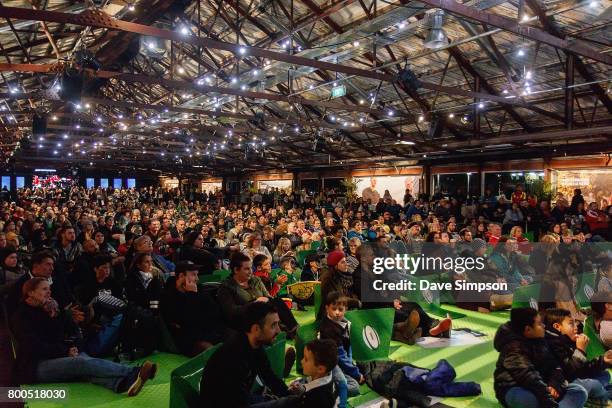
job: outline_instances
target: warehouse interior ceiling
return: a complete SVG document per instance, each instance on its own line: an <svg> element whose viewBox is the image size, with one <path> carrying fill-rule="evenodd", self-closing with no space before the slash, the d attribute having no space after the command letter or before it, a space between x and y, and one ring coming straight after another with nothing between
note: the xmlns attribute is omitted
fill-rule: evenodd
<svg viewBox="0 0 612 408"><path fill-rule="evenodd" d="M8 164L51 163L58 165L89 165L105 168L128 168L220 174L259 170L325 168L400 162L413 163L556 156L570 154L608 154L612 151L611 48L612 1L604 0L427 0L202 0L100 0L84 2L57 0L3 1L0 7L0 123L2 160Z"/></svg>

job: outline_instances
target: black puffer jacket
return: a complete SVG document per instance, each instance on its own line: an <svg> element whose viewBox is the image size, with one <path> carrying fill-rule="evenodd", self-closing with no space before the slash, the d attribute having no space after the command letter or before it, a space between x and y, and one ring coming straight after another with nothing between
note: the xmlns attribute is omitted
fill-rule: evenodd
<svg viewBox="0 0 612 408"><path fill-rule="evenodd" d="M605 362L602 356L589 361L585 353L577 348L573 341L553 328L547 328L545 337L548 347L556 358L564 372L565 378L568 382L573 381L578 378L590 378L605 371L609 367Z"/></svg>
<svg viewBox="0 0 612 408"><path fill-rule="evenodd" d="M548 385L554 388L562 395L566 385L562 371L558 363L548 348L544 339L528 339L514 332L508 322L499 328L494 339L494 347L500 353L494 374L494 386L497 398L505 407L505 396L508 390L513 387L522 387L533 393L538 400L540 408L547 408L558 407L557 403L547 391Z"/></svg>

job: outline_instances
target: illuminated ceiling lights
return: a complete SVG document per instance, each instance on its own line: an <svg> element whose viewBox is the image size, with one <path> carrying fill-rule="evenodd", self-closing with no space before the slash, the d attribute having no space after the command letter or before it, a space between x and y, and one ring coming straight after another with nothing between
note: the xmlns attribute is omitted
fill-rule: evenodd
<svg viewBox="0 0 612 408"><path fill-rule="evenodd" d="M431 49L437 49L447 45L448 43L448 39L446 34L443 29L444 17L444 11L440 9L436 9L434 13L430 15L431 26L428 34L426 38L424 43L424 47Z"/></svg>

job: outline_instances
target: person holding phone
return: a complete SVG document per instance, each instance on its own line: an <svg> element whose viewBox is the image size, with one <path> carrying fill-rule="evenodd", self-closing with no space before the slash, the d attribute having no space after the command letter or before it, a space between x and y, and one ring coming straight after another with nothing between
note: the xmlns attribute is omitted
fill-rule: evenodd
<svg viewBox="0 0 612 408"><path fill-rule="evenodd" d="M102 359L93 358L80 350L77 337L72 336L74 325L62 315L67 312L60 309L51 296L51 289L47 278L35 277L25 282L22 288L22 297L18 308L12 319L12 323L19 346L14 372L16 384L66 382L84 379L92 383L103 386L117 393L127 392L128 396L135 396L140 392L145 382L155 377L157 365L149 361L138 367L129 366Z"/></svg>

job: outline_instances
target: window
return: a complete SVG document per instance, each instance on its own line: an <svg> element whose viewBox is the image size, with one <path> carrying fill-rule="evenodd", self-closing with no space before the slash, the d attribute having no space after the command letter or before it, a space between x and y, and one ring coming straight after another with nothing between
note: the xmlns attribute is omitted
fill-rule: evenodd
<svg viewBox="0 0 612 408"><path fill-rule="evenodd" d="M136 180L133 178L128 178L127 181L127 187L130 188L135 188L136 186Z"/></svg>
<svg viewBox="0 0 612 408"><path fill-rule="evenodd" d="M2 176L1 180L2 186L2 188L6 187L9 190L11 190L11 177L9 176Z"/></svg>
<svg viewBox="0 0 612 408"><path fill-rule="evenodd" d="M121 189L122 187L122 179L120 178L114 178L113 181L113 187L116 189Z"/></svg>
<svg viewBox="0 0 612 408"><path fill-rule="evenodd" d="M540 171L518 171L514 172L487 172L485 175L485 189L490 189L495 195L505 195L507 199L510 199L512 193L515 189L517 184L522 185L527 193L531 193L533 188L543 181L544 177L544 173Z"/></svg>
<svg viewBox="0 0 612 408"><path fill-rule="evenodd" d="M108 186L109 180L106 178L101 178L100 181L100 187L104 188L108 188Z"/></svg>
<svg viewBox="0 0 612 408"><path fill-rule="evenodd" d="M94 188L95 184L94 182L94 178L86 178L86 187L87 189L91 189Z"/></svg>
<svg viewBox="0 0 612 408"><path fill-rule="evenodd" d="M25 186L25 179L23 176L20 176L16 177L16 187L17 189L24 188Z"/></svg>
<svg viewBox="0 0 612 408"><path fill-rule="evenodd" d="M307 192L312 193L318 193L321 189L321 180L319 179L302 179L301 178L300 183L301 188L306 190Z"/></svg>

